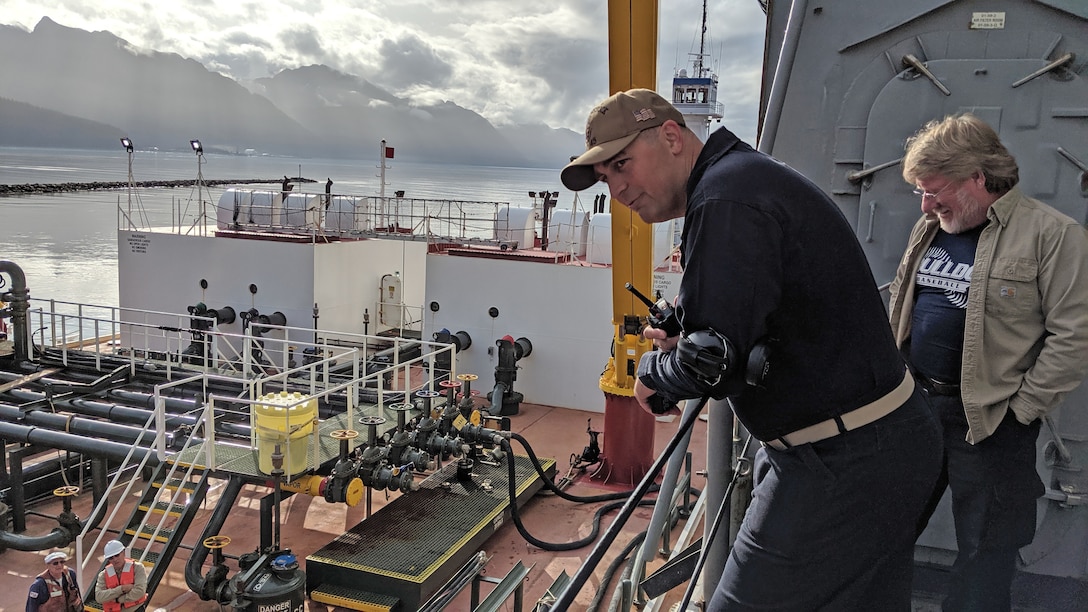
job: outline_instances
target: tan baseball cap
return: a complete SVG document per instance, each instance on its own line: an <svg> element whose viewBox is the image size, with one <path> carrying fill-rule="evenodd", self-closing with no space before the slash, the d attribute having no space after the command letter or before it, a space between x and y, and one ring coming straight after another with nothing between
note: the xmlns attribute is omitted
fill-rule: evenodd
<svg viewBox="0 0 1088 612"><path fill-rule="evenodd" d="M671 119L684 126L683 115L671 104L655 92L648 89L632 89L627 91L614 94L592 110L587 121L585 134L587 151L564 167L561 173L562 183L571 191L580 191L593 185L597 180L593 165L610 159L621 152L644 130L659 126Z"/></svg>

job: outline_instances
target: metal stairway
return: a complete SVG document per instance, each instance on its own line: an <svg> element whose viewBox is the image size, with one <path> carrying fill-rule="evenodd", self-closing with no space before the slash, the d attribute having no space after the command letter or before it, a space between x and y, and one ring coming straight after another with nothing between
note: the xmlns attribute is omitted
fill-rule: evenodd
<svg viewBox="0 0 1088 612"><path fill-rule="evenodd" d="M210 471L201 466L167 461L157 467L117 538L130 547L129 556L143 565L147 572L147 594L149 603L157 586L164 576L188 529L199 510L210 486ZM103 609L94 599L95 579L89 580L84 598L86 611Z"/></svg>

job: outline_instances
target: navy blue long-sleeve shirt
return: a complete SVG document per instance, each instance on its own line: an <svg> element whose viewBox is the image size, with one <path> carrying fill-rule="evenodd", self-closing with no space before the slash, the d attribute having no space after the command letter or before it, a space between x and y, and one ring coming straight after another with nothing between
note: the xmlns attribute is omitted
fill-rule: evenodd
<svg viewBox="0 0 1088 612"><path fill-rule="evenodd" d="M721 392L732 396L737 416L757 439L770 440L855 409L886 395L902 381L905 366L893 340L883 303L864 254L848 222L834 203L808 179L779 161L758 152L723 127L710 136L697 161L688 182L688 201L681 247L684 271L676 310L685 333L711 328L728 338L740 354L741 368ZM676 351L645 353L637 372L642 383L673 400L701 397L713 390L680 365ZM752 346L768 338L775 340L766 388L749 387L743 383L743 365Z"/></svg>

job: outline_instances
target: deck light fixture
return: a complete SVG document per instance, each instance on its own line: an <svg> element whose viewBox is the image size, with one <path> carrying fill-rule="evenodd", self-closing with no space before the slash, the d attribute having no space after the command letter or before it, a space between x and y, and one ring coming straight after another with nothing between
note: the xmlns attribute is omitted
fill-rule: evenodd
<svg viewBox="0 0 1088 612"><path fill-rule="evenodd" d="M120 141L122 145L130 155L134 151L134 147L132 141L127 137L121 137Z"/></svg>
<svg viewBox="0 0 1088 612"><path fill-rule="evenodd" d="M202 144L198 139L194 139L189 141L193 150L197 155L201 155L203 152Z"/></svg>

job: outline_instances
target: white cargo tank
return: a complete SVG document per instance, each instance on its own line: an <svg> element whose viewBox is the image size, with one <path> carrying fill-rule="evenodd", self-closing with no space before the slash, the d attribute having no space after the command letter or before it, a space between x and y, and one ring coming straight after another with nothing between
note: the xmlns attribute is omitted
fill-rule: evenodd
<svg viewBox="0 0 1088 612"><path fill-rule="evenodd" d="M371 223L368 213L369 209L367 198L350 196L332 196L324 216L324 226L327 231L339 233L344 233L356 231L370 231Z"/></svg>
<svg viewBox="0 0 1088 612"><path fill-rule="evenodd" d="M318 227L324 210L323 196L304 193L288 193L286 199L283 199L280 225L289 229L310 229Z"/></svg>
<svg viewBox="0 0 1088 612"><path fill-rule="evenodd" d="M249 215L251 191L231 188L225 191L219 198L216 209L216 225L218 229L238 229L246 223Z"/></svg>
<svg viewBox="0 0 1088 612"><path fill-rule="evenodd" d="M587 242L586 259L588 263L607 265L612 265L612 213L596 213L590 217L589 221ZM673 238L676 226L674 220L653 225L653 241L652 264L655 268L664 265L668 260L671 254L673 246Z"/></svg>
<svg viewBox="0 0 1088 612"><path fill-rule="evenodd" d="M547 247L547 251L571 253L574 257L585 257L587 250L587 241L589 230L590 214L585 211L571 209L567 210L554 210L549 225L549 243Z"/></svg>
<svg viewBox="0 0 1088 612"><path fill-rule="evenodd" d="M500 208L496 213L494 239L503 243L517 243L518 248L530 248L534 246L536 237L535 230L538 214L536 209L506 205Z"/></svg>

